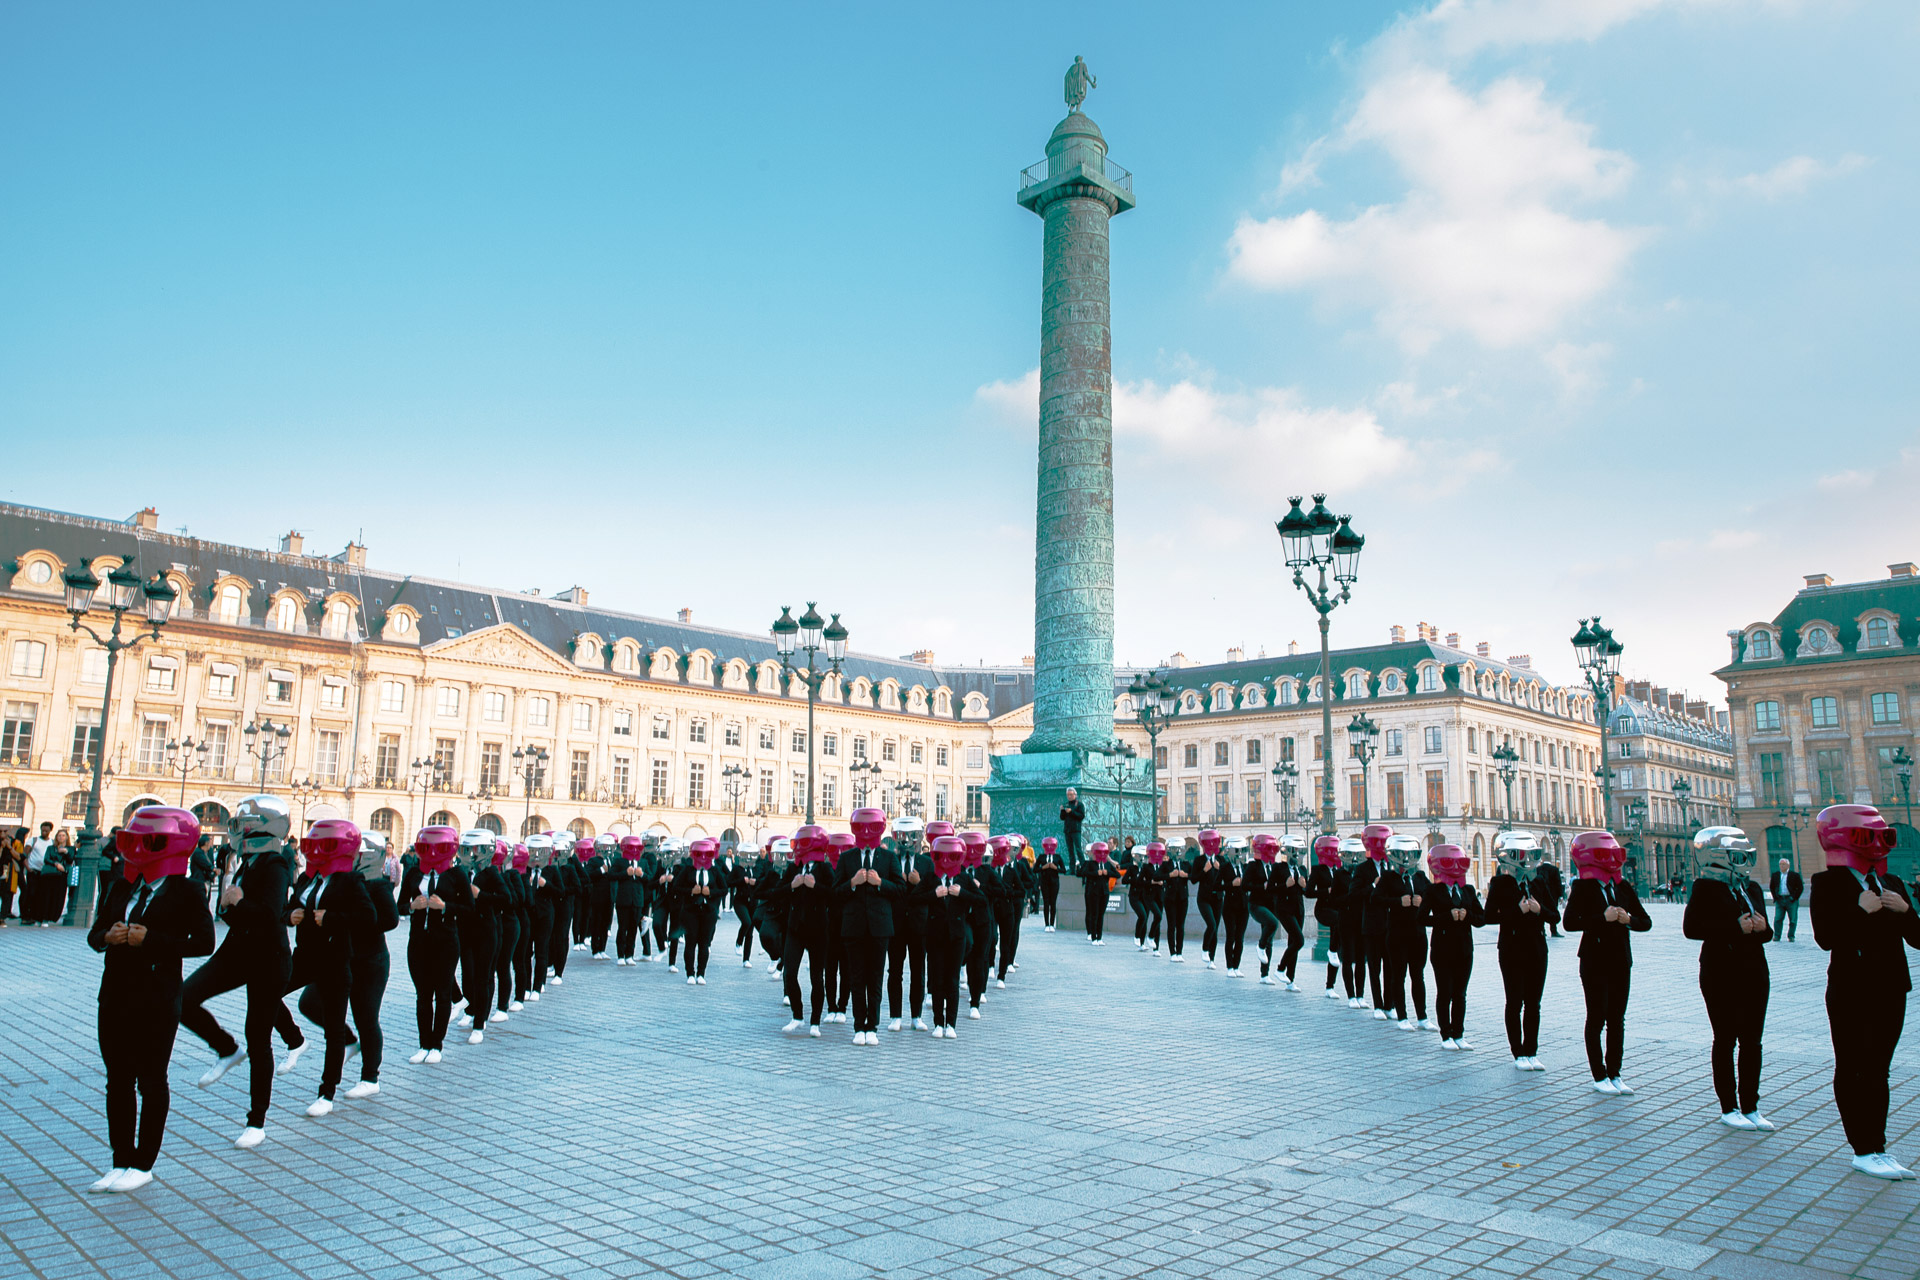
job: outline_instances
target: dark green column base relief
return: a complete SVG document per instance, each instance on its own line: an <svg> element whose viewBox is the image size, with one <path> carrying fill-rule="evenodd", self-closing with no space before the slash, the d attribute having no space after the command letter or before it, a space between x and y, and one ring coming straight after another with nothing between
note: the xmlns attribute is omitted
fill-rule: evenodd
<svg viewBox="0 0 1920 1280"><path fill-rule="evenodd" d="M1098 838L1114 842L1128 835L1144 846L1153 832L1154 802L1151 780L1139 778L1124 786L1113 770L1113 758L1103 752L1063 751L992 756L991 773L986 789L990 805L990 831L995 834L1020 833L1036 846L1048 834L1064 840L1059 814L1068 787L1075 787L1087 811L1082 832L1082 847Z"/></svg>

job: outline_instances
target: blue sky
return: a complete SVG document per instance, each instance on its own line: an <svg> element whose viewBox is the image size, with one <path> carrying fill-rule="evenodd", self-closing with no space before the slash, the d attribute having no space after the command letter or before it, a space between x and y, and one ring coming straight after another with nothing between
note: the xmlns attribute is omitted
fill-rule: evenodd
<svg viewBox="0 0 1920 1280"><path fill-rule="evenodd" d="M1088 104L1141 197L1114 229L1119 658L1135 663L1313 641L1312 615L1282 573L1272 526L1290 493L1326 488L1370 538L1354 602L1335 616L1337 643L1367 643L1423 620L1570 679L1574 620L1597 610L1624 640L1634 673L1715 696L1727 629L1776 612L1807 572L1858 580L1920 553L1914 336L1918 9L1876 0L1473 0L1399 4L1330 5L628 6L11 5L0 11L0 492L12 500L117 517L152 502L166 527L261 546L295 526L326 552L363 533L376 564L513 588L587 586L601 603L750 629L806 597L844 613L858 649L1011 662L1029 651L1039 222L1013 203L1017 170L1040 157L1075 53L1101 79Z"/></svg>

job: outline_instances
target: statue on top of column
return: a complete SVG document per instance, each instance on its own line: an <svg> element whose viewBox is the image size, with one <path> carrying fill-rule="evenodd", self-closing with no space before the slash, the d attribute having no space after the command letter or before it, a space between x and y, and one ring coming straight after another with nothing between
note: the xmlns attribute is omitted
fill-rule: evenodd
<svg viewBox="0 0 1920 1280"><path fill-rule="evenodd" d="M1065 76L1065 100L1071 112L1079 112L1082 104L1090 90L1097 87L1097 81L1085 63L1082 56L1077 56Z"/></svg>

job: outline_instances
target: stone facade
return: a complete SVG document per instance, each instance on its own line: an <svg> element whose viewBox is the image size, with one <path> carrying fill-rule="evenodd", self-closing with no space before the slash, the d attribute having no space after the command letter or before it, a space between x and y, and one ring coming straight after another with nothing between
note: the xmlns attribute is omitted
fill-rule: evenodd
<svg viewBox="0 0 1920 1280"><path fill-rule="evenodd" d="M1615 827L1626 841L1633 825L1625 816L1637 810L1640 820L1636 852L1642 889L1679 877L1689 883L1694 875L1692 836L1700 827L1733 823L1733 742L1726 711L1642 681L1622 681L1609 721L1610 749L1615 775L1613 794ZM1683 780L1688 784L1688 804L1683 808L1674 784Z"/></svg>

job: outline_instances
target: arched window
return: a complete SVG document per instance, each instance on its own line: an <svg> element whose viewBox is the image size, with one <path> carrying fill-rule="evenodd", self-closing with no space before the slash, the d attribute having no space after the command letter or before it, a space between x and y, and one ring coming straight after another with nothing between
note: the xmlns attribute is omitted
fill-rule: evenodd
<svg viewBox="0 0 1920 1280"><path fill-rule="evenodd" d="M371 829L388 837L390 841L397 840L401 832L402 820L400 815L392 808L383 808L374 812L369 819Z"/></svg>
<svg viewBox="0 0 1920 1280"><path fill-rule="evenodd" d="M458 827L458 823L454 814L443 809L433 813L428 820L426 825L435 826Z"/></svg>
<svg viewBox="0 0 1920 1280"><path fill-rule="evenodd" d="M76 821L85 820L89 792L83 790L68 793L64 798L62 813L63 818Z"/></svg>
<svg viewBox="0 0 1920 1280"><path fill-rule="evenodd" d="M1420 689L1424 692L1436 691L1439 687L1439 669L1435 666L1429 665L1422 668L1420 672Z"/></svg>
<svg viewBox="0 0 1920 1280"><path fill-rule="evenodd" d="M334 601L327 608L322 630L323 635L328 638L341 639L351 639L354 631L352 606L344 601Z"/></svg>
<svg viewBox="0 0 1920 1280"><path fill-rule="evenodd" d="M293 632L297 629L298 611L297 603L290 597L284 597L276 603L273 624L274 628L283 632Z"/></svg>
<svg viewBox="0 0 1920 1280"><path fill-rule="evenodd" d="M592 823L584 817L578 817L568 824L568 829L576 839L592 839L596 834Z"/></svg>
<svg viewBox="0 0 1920 1280"><path fill-rule="evenodd" d="M1298 701L1298 689L1295 682L1288 680L1281 683L1279 687L1279 701L1281 705L1295 705Z"/></svg>
<svg viewBox="0 0 1920 1280"><path fill-rule="evenodd" d="M497 836L504 835L504 823L497 815L489 813L480 816L476 821L476 826Z"/></svg>
<svg viewBox="0 0 1920 1280"><path fill-rule="evenodd" d="M1353 672L1348 674L1345 697L1352 699L1363 698L1367 696L1365 675L1359 672Z"/></svg>
<svg viewBox="0 0 1920 1280"><path fill-rule="evenodd" d="M541 814L533 814L524 819L521 828L520 837L524 840L527 836L539 833L547 829L547 820Z"/></svg>
<svg viewBox="0 0 1920 1280"><path fill-rule="evenodd" d="M1866 622L1864 647L1873 648L1890 646L1892 642L1892 628L1889 619L1883 616L1874 616Z"/></svg>
<svg viewBox="0 0 1920 1280"><path fill-rule="evenodd" d="M219 595L218 620L224 624L235 625L240 624L243 605L243 595L240 586L230 583L222 587Z"/></svg>
<svg viewBox="0 0 1920 1280"><path fill-rule="evenodd" d="M29 798L24 790L16 787L0 788L0 819L23 824L27 815Z"/></svg>

